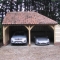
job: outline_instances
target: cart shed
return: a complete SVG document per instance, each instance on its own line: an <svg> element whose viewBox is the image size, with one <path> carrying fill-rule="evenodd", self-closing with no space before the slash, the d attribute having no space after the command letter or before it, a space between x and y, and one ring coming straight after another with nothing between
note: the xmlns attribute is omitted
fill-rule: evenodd
<svg viewBox="0 0 60 60"><path fill-rule="evenodd" d="M2 23L3 25L3 44L6 45L7 45L9 40L10 40L9 29L10 31L9 27L11 26L17 26L15 27L20 26L23 26L27 29L28 33L28 42L29 40L28 44L31 45L31 31L35 26L39 26L39 29L41 25L44 29L45 27L42 26L46 26L46 28L48 27L47 26L51 28L53 30L54 34L53 38L54 36L54 44L59 43L60 43L60 36L58 36L58 33L60 35L60 31L59 33L60 28L58 25L58 29L56 26L59 24L57 22L51 19L36 12L10 12L8 13L7 13ZM46 30L47 30L48 29L46 29ZM57 33L57 31L58 31L58 32ZM14 28L14 27L13 27L13 28Z"/></svg>

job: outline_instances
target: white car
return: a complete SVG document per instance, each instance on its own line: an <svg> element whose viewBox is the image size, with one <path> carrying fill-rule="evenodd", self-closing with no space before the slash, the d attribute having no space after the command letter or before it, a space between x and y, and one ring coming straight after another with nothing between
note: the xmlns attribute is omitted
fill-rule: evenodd
<svg viewBox="0 0 60 60"><path fill-rule="evenodd" d="M27 44L27 36L22 32L16 32L11 38L11 44Z"/></svg>
<svg viewBox="0 0 60 60"><path fill-rule="evenodd" d="M36 37L35 40L35 44L38 45L49 45L50 43L50 41L48 37Z"/></svg>

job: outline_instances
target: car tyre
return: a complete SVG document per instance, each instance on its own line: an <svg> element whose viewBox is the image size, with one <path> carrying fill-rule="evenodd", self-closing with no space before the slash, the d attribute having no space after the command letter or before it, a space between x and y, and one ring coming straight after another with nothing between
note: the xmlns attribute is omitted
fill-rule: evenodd
<svg viewBox="0 0 60 60"><path fill-rule="evenodd" d="M10 44L13 45L13 43Z"/></svg>

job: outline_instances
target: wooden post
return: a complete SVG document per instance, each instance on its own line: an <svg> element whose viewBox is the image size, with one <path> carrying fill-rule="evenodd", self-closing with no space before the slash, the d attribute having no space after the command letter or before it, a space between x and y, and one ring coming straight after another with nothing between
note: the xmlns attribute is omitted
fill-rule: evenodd
<svg viewBox="0 0 60 60"><path fill-rule="evenodd" d="M35 26L24 26L28 29L29 39L29 47L31 44L31 29Z"/></svg>
<svg viewBox="0 0 60 60"><path fill-rule="evenodd" d="M3 43L5 46L6 42L5 39L6 41L5 34L5 27L3 25Z"/></svg>
<svg viewBox="0 0 60 60"><path fill-rule="evenodd" d="M54 45L55 43L55 39L56 41L55 36L56 38L55 33L56 32L55 29L56 24L54 27Z"/></svg>
<svg viewBox="0 0 60 60"><path fill-rule="evenodd" d="M6 45L7 45L9 39L8 32L7 30L8 26L3 26L3 44ZM8 30L9 30L9 29L8 28Z"/></svg>
<svg viewBox="0 0 60 60"><path fill-rule="evenodd" d="M31 44L31 30L28 30L29 34L29 47Z"/></svg>
<svg viewBox="0 0 60 60"><path fill-rule="evenodd" d="M54 26L49 25L51 26L50 27L54 30Z"/></svg>

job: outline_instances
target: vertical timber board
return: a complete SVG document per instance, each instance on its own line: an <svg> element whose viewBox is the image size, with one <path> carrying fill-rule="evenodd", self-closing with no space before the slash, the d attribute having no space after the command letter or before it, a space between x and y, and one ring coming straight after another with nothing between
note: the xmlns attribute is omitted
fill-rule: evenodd
<svg viewBox="0 0 60 60"><path fill-rule="evenodd" d="M55 43L60 43L60 25L58 24L59 25L55 25L55 33L54 31L55 35L55 37L54 35L55 39Z"/></svg>
<svg viewBox="0 0 60 60"><path fill-rule="evenodd" d="M4 31L6 31L6 35L7 45L9 42L9 28L8 28Z"/></svg>

